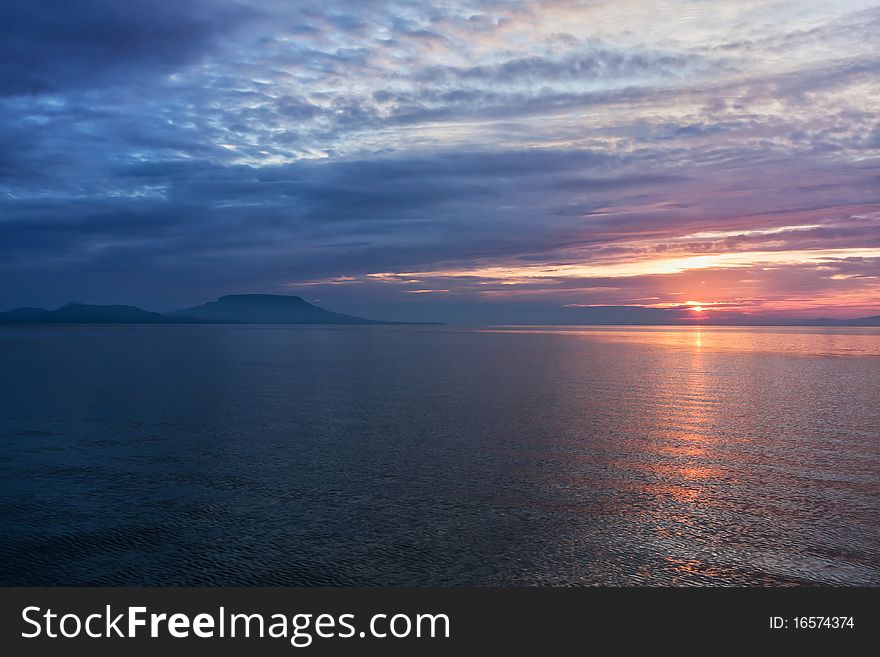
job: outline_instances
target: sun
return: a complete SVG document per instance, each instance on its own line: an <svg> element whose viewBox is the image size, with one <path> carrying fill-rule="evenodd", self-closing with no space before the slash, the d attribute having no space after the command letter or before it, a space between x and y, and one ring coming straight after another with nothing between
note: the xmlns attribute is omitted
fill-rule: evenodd
<svg viewBox="0 0 880 657"><path fill-rule="evenodd" d="M705 309L701 306L695 306L691 308L696 312L703 312L704 310Z"/></svg>

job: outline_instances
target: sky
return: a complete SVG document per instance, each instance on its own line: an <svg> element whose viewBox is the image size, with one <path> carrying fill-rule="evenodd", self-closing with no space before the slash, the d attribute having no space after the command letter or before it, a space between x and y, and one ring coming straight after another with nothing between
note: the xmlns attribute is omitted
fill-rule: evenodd
<svg viewBox="0 0 880 657"><path fill-rule="evenodd" d="M701 322L880 315L880 2L857 0L588 0L387 0L126 0L0 2L0 310L24 305L54 307L67 302L129 303L157 311L191 306L233 292L296 294L329 309L384 319L488 323L570 323L615 315Z"/></svg>

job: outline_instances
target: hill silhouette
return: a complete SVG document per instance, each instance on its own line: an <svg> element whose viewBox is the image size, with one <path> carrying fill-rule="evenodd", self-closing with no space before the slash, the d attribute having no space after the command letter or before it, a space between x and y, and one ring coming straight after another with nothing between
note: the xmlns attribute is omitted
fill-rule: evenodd
<svg viewBox="0 0 880 657"><path fill-rule="evenodd" d="M0 313L0 324L203 324L207 323L252 324L311 324L354 325L407 324L407 322L385 322L329 311L307 302L299 296L263 294L225 295L216 300L192 308L166 313L151 312L131 305L97 305L70 303L55 310L31 307L20 308Z"/></svg>
<svg viewBox="0 0 880 657"><path fill-rule="evenodd" d="M880 315L845 320L829 318L819 318L812 320L807 320L804 324L810 326L826 326L831 327L836 326L847 327L880 327Z"/></svg>
<svg viewBox="0 0 880 657"><path fill-rule="evenodd" d="M0 322L5 323L50 324L140 324L201 323L199 319L180 316L173 317L127 305L95 305L76 303L70 303L56 310L49 310L38 308L22 308L0 313Z"/></svg>
<svg viewBox="0 0 880 657"><path fill-rule="evenodd" d="M330 311L310 303L298 296L266 294L236 294L223 296L216 300L193 307L166 313L153 312L129 305L96 305L71 303L54 310L32 307L23 307L0 313L0 324L286 324L343 325L434 324L437 322L397 322L376 320ZM564 325L697 325L690 321L686 322L662 309L607 306L584 308L575 321L565 321ZM801 320L787 320L783 318L718 318L699 324L707 326L807 326L830 327L880 327L880 315L849 319L820 318Z"/></svg>
<svg viewBox="0 0 880 657"><path fill-rule="evenodd" d="M225 322L266 324L380 324L384 322L329 311L308 302L298 296L263 294L239 294L222 296L216 301L210 302L194 307L168 313L170 317L187 316L205 320Z"/></svg>

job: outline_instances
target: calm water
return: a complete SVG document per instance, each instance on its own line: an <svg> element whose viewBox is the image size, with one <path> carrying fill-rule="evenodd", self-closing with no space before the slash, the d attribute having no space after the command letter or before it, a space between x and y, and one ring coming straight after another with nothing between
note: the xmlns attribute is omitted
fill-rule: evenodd
<svg viewBox="0 0 880 657"><path fill-rule="evenodd" d="M425 327L158 327L0 328L0 584L509 585L880 585L880 329L461 329Z"/></svg>

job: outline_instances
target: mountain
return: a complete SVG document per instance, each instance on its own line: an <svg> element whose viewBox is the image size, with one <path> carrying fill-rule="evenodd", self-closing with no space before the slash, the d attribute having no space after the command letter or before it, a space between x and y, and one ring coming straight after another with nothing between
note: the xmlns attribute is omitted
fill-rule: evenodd
<svg viewBox="0 0 880 657"><path fill-rule="evenodd" d="M803 322L803 325L810 326L830 326L853 327L880 327L880 315L867 317L850 319L819 318Z"/></svg>
<svg viewBox="0 0 880 657"><path fill-rule="evenodd" d="M163 314L128 305L94 305L71 303L55 310L31 307L19 308L0 313L0 324L205 324L209 323L250 324L319 324L342 325L429 324L417 322L385 322L329 311L309 303L299 296L263 294L239 294L223 296L216 300L195 307ZM693 316L686 320L669 309L618 307L607 306L565 309L573 312L563 322L561 316L551 323L561 325L695 325ZM756 318L749 316L706 317L699 325L758 326L880 327L880 315L850 319L819 318L803 320L792 320L779 317Z"/></svg>
<svg viewBox="0 0 880 657"><path fill-rule="evenodd" d="M217 301L206 303L195 307L169 313L171 317L183 315L211 321L239 323L275 324L381 324L386 323L354 316L331 312L307 302L299 296L260 294L240 294L220 297Z"/></svg>
<svg viewBox="0 0 880 657"><path fill-rule="evenodd" d="M717 313L708 308L709 312L697 317L688 307L668 308L649 308L633 306L571 306L562 308L568 316L558 315L547 324L562 325L615 325L628 326L651 325L686 326L752 326L783 327L787 326L844 327L880 327L880 315L848 319L838 319L825 317L806 319L794 319L776 315L757 316L743 313L731 312Z"/></svg>
<svg viewBox="0 0 880 657"><path fill-rule="evenodd" d="M174 324L195 323L290 324L343 324L352 325L401 324L405 322L383 322L329 311L309 303L297 296L261 294L224 295L215 301L191 308L162 314L127 305L92 305L71 303L53 311L40 308L20 308L0 313L0 324Z"/></svg>
<svg viewBox="0 0 880 657"><path fill-rule="evenodd" d="M52 311L36 308L22 308L0 313L0 323L33 324L137 324L202 323L201 320L179 316L169 317L160 313L147 311L133 306L123 305L95 305L71 303Z"/></svg>
<svg viewBox="0 0 880 657"><path fill-rule="evenodd" d="M7 323L12 323L21 322L26 323L38 321L50 312L46 309L25 307L26 308L19 308L3 312L0 312L0 322Z"/></svg>

